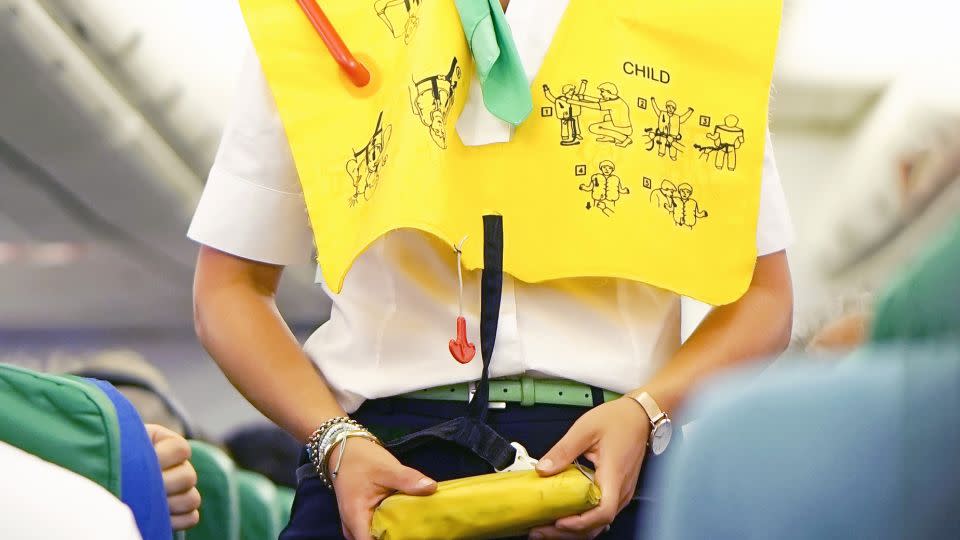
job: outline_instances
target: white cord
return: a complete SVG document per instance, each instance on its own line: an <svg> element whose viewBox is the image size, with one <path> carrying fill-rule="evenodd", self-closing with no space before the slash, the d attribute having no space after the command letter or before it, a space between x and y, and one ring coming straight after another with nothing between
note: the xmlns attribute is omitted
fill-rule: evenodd
<svg viewBox="0 0 960 540"><path fill-rule="evenodd" d="M455 249L457 256L458 285L459 287L458 301L459 309L458 316L463 317L463 289L462 266L461 262L462 256L462 247L468 238L466 235Z"/></svg>

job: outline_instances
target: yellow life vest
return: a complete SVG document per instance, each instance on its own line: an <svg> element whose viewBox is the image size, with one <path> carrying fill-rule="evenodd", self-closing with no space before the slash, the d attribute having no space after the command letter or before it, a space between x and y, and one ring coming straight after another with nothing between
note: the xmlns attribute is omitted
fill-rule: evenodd
<svg viewBox="0 0 960 540"><path fill-rule="evenodd" d="M473 63L453 0L321 0L319 4L355 54L372 72L372 84L360 89L349 83L294 0L240 0L247 24L283 121L303 187L324 279L337 292L355 258L380 236L399 228L413 228L435 235L453 247L466 237L462 264L471 269L482 267L482 215L504 216L504 271L527 283L585 275L633 279L718 305L737 300L749 285L756 258L755 239L770 86L782 6L779 0L720 2L713 0L571 0L541 67L533 81L534 113L516 129L509 143L466 148L454 130L474 74Z"/></svg>

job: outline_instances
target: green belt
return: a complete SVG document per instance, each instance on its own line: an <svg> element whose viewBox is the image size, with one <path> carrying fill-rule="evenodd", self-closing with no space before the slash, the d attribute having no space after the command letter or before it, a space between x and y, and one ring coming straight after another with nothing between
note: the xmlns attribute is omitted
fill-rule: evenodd
<svg viewBox="0 0 960 540"><path fill-rule="evenodd" d="M560 379L538 379L522 376L520 378L490 379L489 400L493 408L505 406L507 402L518 403L522 406L532 406L536 404L588 407L593 406L592 388L588 385ZM400 395L401 398L449 401L469 401L474 391L475 383L462 383L430 388ZM605 402L619 398L620 394L603 389L603 397Z"/></svg>

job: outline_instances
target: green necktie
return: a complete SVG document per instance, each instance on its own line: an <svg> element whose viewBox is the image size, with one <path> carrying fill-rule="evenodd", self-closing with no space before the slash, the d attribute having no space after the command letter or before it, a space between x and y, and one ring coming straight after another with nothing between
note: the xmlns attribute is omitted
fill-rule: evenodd
<svg viewBox="0 0 960 540"><path fill-rule="evenodd" d="M499 0L455 0L467 40L474 59L477 75L481 84L485 106L496 117L517 126L532 112L533 104L528 80Z"/></svg>

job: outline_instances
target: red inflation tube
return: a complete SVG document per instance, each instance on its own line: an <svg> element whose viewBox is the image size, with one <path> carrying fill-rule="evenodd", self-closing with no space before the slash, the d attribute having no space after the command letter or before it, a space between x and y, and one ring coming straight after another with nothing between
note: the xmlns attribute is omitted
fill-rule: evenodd
<svg viewBox="0 0 960 540"><path fill-rule="evenodd" d="M320 36L332 56L356 87L365 87L370 81L370 71L354 57L315 0L296 0Z"/></svg>

